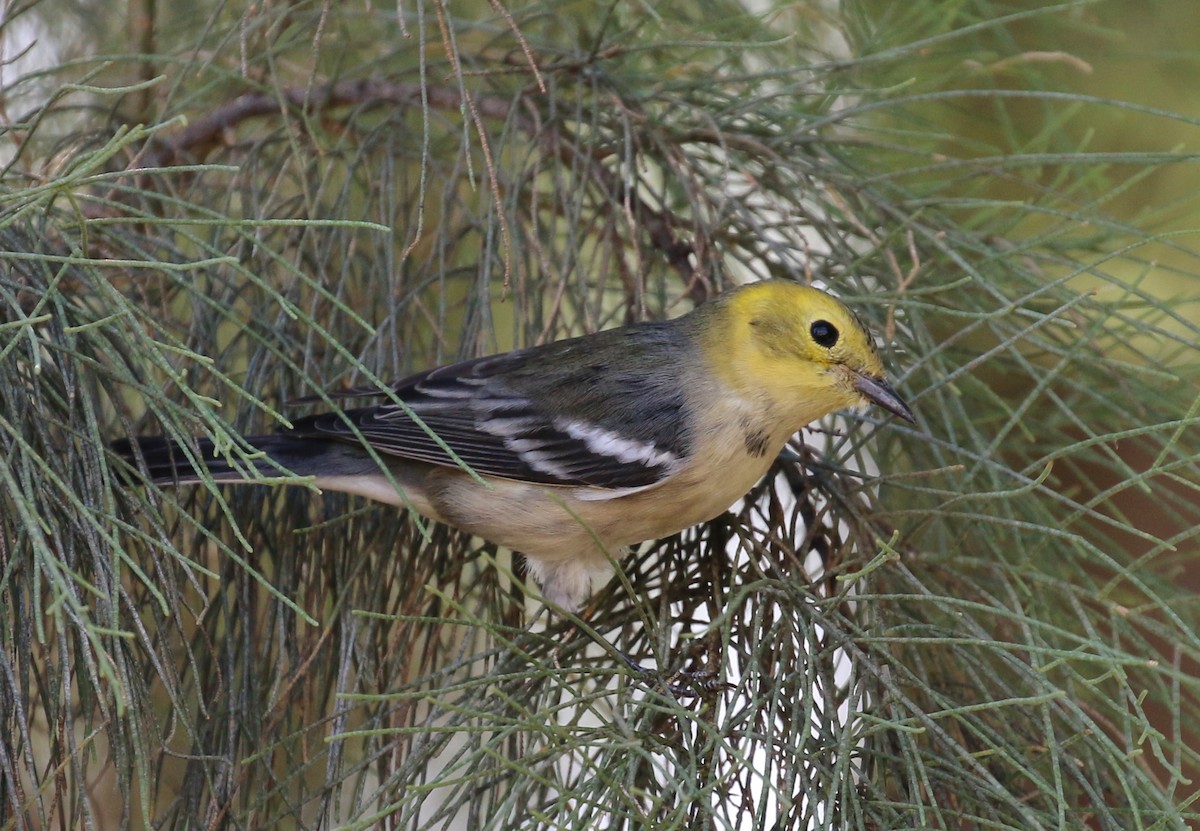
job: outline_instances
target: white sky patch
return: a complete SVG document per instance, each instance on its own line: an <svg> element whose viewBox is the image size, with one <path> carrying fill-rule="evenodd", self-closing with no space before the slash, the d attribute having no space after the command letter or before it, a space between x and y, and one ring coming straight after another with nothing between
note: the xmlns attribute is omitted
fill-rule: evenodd
<svg viewBox="0 0 1200 831"><path fill-rule="evenodd" d="M0 3L0 91L5 97L4 112L8 119L19 119L43 105L58 89L62 79L56 75L41 74L65 62L65 46L79 34L65 25L54 31L38 14L25 13L9 17L14 3ZM15 151L13 143L2 143L0 147L0 164L9 164Z"/></svg>

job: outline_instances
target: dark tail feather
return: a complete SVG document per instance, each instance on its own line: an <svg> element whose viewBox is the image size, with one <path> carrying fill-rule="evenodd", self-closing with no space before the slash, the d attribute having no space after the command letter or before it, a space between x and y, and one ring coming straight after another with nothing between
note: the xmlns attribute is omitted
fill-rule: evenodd
<svg viewBox="0 0 1200 831"><path fill-rule="evenodd" d="M342 467L350 447L334 442L283 435L265 435L245 438L248 444L265 454L264 458L244 462L235 467L223 456L215 454L213 442L207 439L195 439L190 443L191 457L178 442L163 437L151 436L138 437L134 440L120 439L112 443L113 450L136 468L143 469L150 480L157 484L184 484L202 481L202 476L197 472L196 465L202 465L213 480L220 482L240 482L251 478L256 474L269 477L286 476L289 472L301 476L326 474L332 465Z"/></svg>

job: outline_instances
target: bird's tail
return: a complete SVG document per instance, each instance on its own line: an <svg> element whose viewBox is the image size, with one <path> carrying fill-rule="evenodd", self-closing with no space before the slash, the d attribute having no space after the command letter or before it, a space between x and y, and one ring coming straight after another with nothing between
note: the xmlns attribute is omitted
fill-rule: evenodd
<svg viewBox="0 0 1200 831"><path fill-rule="evenodd" d="M159 485L193 484L208 480L225 483L251 483L288 476L312 477L311 484L321 490L332 490L363 496L383 503L413 508L428 517L439 518L426 496L426 474L431 466L421 462L378 459L359 446L338 440L279 433L245 438L246 443L259 452L232 461L216 453L213 442L206 439L191 439L186 448L178 442L162 437L139 437L114 441L111 447L133 467L143 471L143 478ZM130 477L131 485L141 481Z"/></svg>
<svg viewBox="0 0 1200 831"><path fill-rule="evenodd" d="M246 442L261 454L232 462L224 456L216 453L214 443L207 439L194 439L186 446L166 437L148 436L117 440L112 443L113 450L135 468L143 470L147 479L157 484L190 484L210 479L217 482L243 482L265 477L328 475L332 464L345 455L336 442L277 434L247 437ZM207 478L197 471L201 467L207 471Z"/></svg>

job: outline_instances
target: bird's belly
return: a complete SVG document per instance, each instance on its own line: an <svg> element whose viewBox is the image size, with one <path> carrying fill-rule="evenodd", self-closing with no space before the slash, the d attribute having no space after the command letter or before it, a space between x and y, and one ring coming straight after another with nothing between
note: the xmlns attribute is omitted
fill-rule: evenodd
<svg viewBox="0 0 1200 831"><path fill-rule="evenodd" d="M744 495L765 473L771 459L723 468L720 476L705 482L683 473L656 487L637 489L615 496L601 489L550 487L507 480L493 480L489 489L464 476L452 476L452 482L431 492L431 503L437 514L450 524L531 555L556 558L578 556L579 549L603 545L614 549L670 534L716 517Z"/></svg>
<svg viewBox="0 0 1200 831"><path fill-rule="evenodd" d="M669 535L714 518L729 508L747 493L765 474L775 455L768 458L736 459L721 467L718 475L702 478L695 475L682 474L656 488L613 500L614 505L625 518L625 522L614 523L610 531L619 544L630 544Z"/></svg>
<svg viewBox="0 0 1200 831"><path fill-rule="evenodd" d="M762 454L748 454L740 447L732 447L707 469L719 472L705 477L687 469L656 486L622 491L596 488L554 487L493 478L487 488L458 470L441 469L429 475L425 492L431 516L525 555L547 598L566 608L578 608L587 596L593 579L608 574L610 558L620 558L627 546L666 536L717 516L741 498L763 476L776 455L777 446Z"/></svg>

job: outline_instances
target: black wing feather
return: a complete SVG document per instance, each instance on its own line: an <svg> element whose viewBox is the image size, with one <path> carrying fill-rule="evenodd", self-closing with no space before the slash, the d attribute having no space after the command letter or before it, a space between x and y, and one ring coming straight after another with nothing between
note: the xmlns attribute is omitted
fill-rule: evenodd
<svg viewBox="0 0 1200 831"><path fill-rule="evenodd" d="M624 488L653 485L673 473L690 448L690 429L683 416L682 385L657 363L609 376L610 383L597 383L597 375L614 361L628 361L630 344L653 347L656 357L670 357L671 335L668 324L644 324L640 336L629 342L629 328L551 344L472 360L415 374L393 385L392 392L447 446L477 473L542 484ZM360 443L354 429L376 452L440 466L458 466L454 459L404 408L394 403L309 416L295 421L291 434ZM580 349L587 349L587 363L578 361ZM659 415L647 425L646 409ZM577 416L587 412L586 422Z"/></svg>

